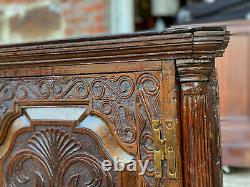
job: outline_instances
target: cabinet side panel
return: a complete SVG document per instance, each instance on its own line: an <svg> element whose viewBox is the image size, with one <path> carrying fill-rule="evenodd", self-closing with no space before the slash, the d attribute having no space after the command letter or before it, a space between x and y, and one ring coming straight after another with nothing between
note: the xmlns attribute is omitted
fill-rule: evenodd
<svg viewBox="0 0 250 187"><path fill-rule="evenodd" d="M182 121L182 136L183 150L184 170L185 186L195 186L199 187L202 186L206 187L213 186L222 186L221 167L221 163L220 134L218 116L218 105L217 82L213 72L210 81L206 82L196 82L182 83L181 89Z"/></svg>

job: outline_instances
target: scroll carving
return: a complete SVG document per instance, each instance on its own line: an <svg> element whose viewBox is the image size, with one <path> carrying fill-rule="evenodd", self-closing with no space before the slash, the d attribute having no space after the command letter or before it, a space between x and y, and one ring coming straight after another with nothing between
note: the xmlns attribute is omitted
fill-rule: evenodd
<svg viewBox="0 0 250 187"><path fill-rule="evenodd" d="M77 121L48 121L44 124L39 125L42 121L23 118L26 114L18 107L21 102L30 104L44 102L59 103L63 101L70 103L74 101L81 102L87 100L86 115L92 115L97 114L107 124L97 129L102 132L108 129L110 137L102 136L112 141L114 137L119 148L127 154L128 158L145 159L151 160L145 176L135 174L136 186L221 186L221 177L216 177L220 170L219 139L218 124L214 101L210 97L215 97L213 85L209 85L210 77L214 70L214 58L222 55L228 43L230 33L223 27L211 26L192 26L188 25L170 28L159 33L139 33L123 36L114 36L68 40L40 42L33 44L24 44L0 46L0 147L0 155L0 183L5 182L10 186L60 186L112 186L122 181L113 172L103 173L99 166L100 161L110 158L105 154L106 148L98 141L99 134L93 132L84 125L79 129L75 126ZM176 180L166 178L156 180L153 176L153 147L151 129L151 120L159 117L162 122L170 118L177 121L181 109L182 147L185 154L182 159L179 154L178 166L183 167L184 171L180 171L180 178ZM169 81L164 64L170 64L169 59L172 63L171 74L173 79ZM166 174L169 162L163 160L164 168L163 173ZM176 94L170 94L176 88ZM88 175L81 175L88 170ZM166 126L161 126L162 131ZM54 139L48 134L53 134ZM5 150L7 144L9 148Z"/></svg>
<svg viewBox="0 0 250 187"><path fill-rule="evenodd" d="M134 155L139 155L141 160L151 160L143 180L147 184L152 185L155 180L153 176L154 169L153 160L153 146L150 121L154 118L160 118L160 72L153 73L143 73L123 75L92 77L93 76L60 77L26 78L21 80L11 79L2 79L0 104L7 106L5 110L0 116L3 120L7 113L13 109L15 102L56 101L72 101L89 100L91 105L90 107L91 111L96 111L107 119L114 129L114 135L120 140L121 146L128 145L135 150ZM55 186L73 186L83 180L83 178L74 173L67 177L68 181L60 181L61 178L66 178L63 173L68 172L61 166L73 162L72 164L83 163L92 169L89 173L94 173L96 180L92 181L94 183L85 183L86 186L100 186L99 183L106 181L108 184L111 179L106 175L106 179L100 178L103 174L94 157L80 151L81 145L71 134L56 128L46 129L36 132L29 141L28 148L16 154L8 168L8 179L7 183L16 186L31 184L37 186L49 186L53 184L58 184ZM35 172L29 176L24 168L33 162L39 168L39 172ZM135 125L138 121L139 128ZM51 181L50 185L45 181Z"/></svg>
<svg viewBox="0 0 250 187"><path fill-rule="evenodd" d="M148 167L146 173L145 177L146 181L150 181L150 185L154 185L154 159L154 151L153 144L152 131L150 122L151 122L153 118L155 119L159 119L160 117L160 104L159 100L160 90L160 82L156 77L151 74L143 74L138 78L137 82L138 88L137 93L138 91L138 101L139 101L138 105L139 115L140 137L140 149L141 159L145 161L145 160L149 160L150 162Z"/></svg>
<svg viewBox="0 0 250 187"><path fill-rule="evenodd" d="M135 121L135 113L132 108L131 104L134 98L133 98L135 86L132 78L124 75L125 76L99 77L59 77L55 78L53 77L33 79L35 78L20 80L7 80L1 79L0 88L0 119L3 119L4 115L13 108L14 101L37 101L44 100L48 101L73 100L81 100L88 99L92 100L93 108L107 116L116 129L119 137L121 141L127 144L134 144L136 138Z"/></svg>
<svg viewBox="0 0 250 187"><path fill-rule="evenodd" d="M111 123L114 125L120 140L126 144L134 144L136 139L135 118L134 104L135 92L135 85L134 81L131 77L123 75L124 76L98 77L99 78L91 77L55 77L41 78L37 79L33 78L21 80L7 80L1 79L0 90L0 119L3 119L4 115L12 109L14 101L38 101L42 100L51 101L69 100L90 99L92 100L93 109L97 110L107 116ZM153 112L159 115L159 82L152 74L143 74L137 81L140 86L139 97L142 99L148 99L142 103L153 106ZM152 113L147 113L147 116L151 118ZM142 98L146 95L149 98Z"/></svg>

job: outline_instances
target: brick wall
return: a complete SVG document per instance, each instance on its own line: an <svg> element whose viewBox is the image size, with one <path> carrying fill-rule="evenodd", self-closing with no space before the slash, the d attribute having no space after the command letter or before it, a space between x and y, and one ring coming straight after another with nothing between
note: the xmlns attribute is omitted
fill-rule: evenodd
<svg viewBox="0 0 250 187"><path fill-rule="evenodd" d="M0 0L0 43L5 43L22 42L55 39L84 36L89 35L101 34L110 32L110 0Z"/></svg>

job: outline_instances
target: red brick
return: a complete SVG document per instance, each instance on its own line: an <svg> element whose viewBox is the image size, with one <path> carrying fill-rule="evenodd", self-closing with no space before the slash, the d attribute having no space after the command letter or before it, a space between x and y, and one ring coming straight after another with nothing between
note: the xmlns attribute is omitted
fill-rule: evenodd
<svg viewBox="0 0 250 187"><path fill-rule="evenodd" d="M84 13L90 13L95 11L95 6L91 5L86 5L81 8L81 9L83 12Z"/></svg>
<svg viewBox="0 0 250 187"><path fill-rule="evenodd" d="M98 26L96 26L92 28L92 32L96 34L102 33L106 32L106 28L102 25Z"/></svg>
<svg viewBox="0 0 250 187"><path fill-rule="evenodd" d="M69 0L73 3L84 3L84 1L82 0Z"/></svg>
<svg viewBox="0 0 250 187"><path fill-rule="evenodd" d="M73 16L69 18L67 18L65 19L68 24L75 25L81 24L87 21L88 18L85 16L78 16L80 17L76 16L75 17Z"/></svg>
<svg viewBox="0 0 250 187"><path fill-rule="evenodd" d="M61 2L66 3L81 3L85 1L81 0L60 0Z"/></svg>
<svg viewBox="0 0 250 187"><path fill-rule="evenodd" d="M81 34L89 34L93 33L91 28L84 28L81 30Z"/></svg>
<svg viewBox="0 0 250 187"><path fill-rule="evenodd" d="M100 1L102 2L97 3L94 5L96 10L101 11L103 11L105 9L106 5L104 1Z"/></svg>
<svg viewBox="0 0 250 187"><path fill-rule="evenodd" d="M72 28L67 28L65 31L66 36L73 36L77 33L76 29L75 29L71 27Z"/></svg>
<svg viewBox="0 0 250 187"><path fill-rule="evenodd" d="M75 13L76 12L71 9L67 9L63 11L64 16L67 18L72 17Z"/></svg>
<svg viewBox="0 0 250 187"><path fill-rule="evenodd" d="M52 13L58 15L46 15L51 12L48 8L47 13L42 15L38 12L37 16L35 11L23 16L16 16L11 18L10 23L11 27L10 28L11 34L17 34L24 38L28 37L34 39L37 37L39 38L43 37L45 39L50 36L51 33L58 30L61 26L58 20L63 19L66 27L64 31L64 34L69 37L74 36L78 36L84 34L98 34L106 32L107 30L105 22L106 18L105 12L107 7L106 2L108 1L102 0L56 0L63 8L61 13L54 12ZM27 3L40 2L44 0L0 0L6 3ZM46 19L51 16L52 16L52 19ZM55 0L51 0L52 3Z"/></svg>
<svg viewBox="0 0 250 187"><path fill-rule="evenodd" d="M98 23L102 22L100 23L102 23L106 20L105 19L104 15L97 15L94 17L94 21Z"/></svg>
<svg viewBox="0 0 250 187"><path fill-rule="evenodd" d="M15 4L30 3L38 2L41 0L2 0L3 3L8 4L14 4L15 2Z"/></svg>

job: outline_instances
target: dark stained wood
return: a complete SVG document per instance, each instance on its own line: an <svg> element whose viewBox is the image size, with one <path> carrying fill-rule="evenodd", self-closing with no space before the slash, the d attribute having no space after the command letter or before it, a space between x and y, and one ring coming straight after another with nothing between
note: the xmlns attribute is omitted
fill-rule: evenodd
<svg viewBox="0 0 250 187"><path fill-rule="evenodd" d="M220 137L218 117L218 109L217 80L215 76L214 58L222 55L229 39L229 34L224 27L181 26L167 29L159 33L139 33L128 35L89 38L0 46L0 183L4 186L119 186L127 187L134 186L169 186L174 187L189 186L193 187L208 186L222 186L220 148ZM145 175L139 175L140 171L106 172L101 169L101 161L106 160L113 161L116 155L128 162L135 160L150 160ZM154 167L156 160L154 156L156 142L153 142L154 132L151 125L154 120L159 120L159 128L161 133L162 151L162 158L156 163L162 167L162 178L155 177L158 172Z"/></svg>
<svg viewBox="0 0 250 187"><path fill-rule="evenodd" d="M181 88L182 106L182 137L186 137L183 140L183 148L184 170L185 186L222 186L221 163L220 138L219 115L218 106L219 108L218 87L214 72L211 72L210 82L205 82L183 83Z"/></svg>

